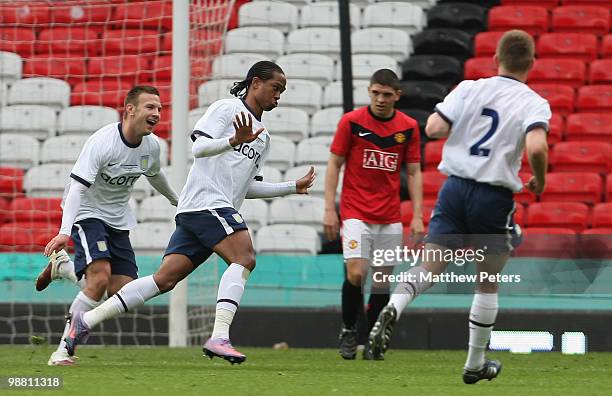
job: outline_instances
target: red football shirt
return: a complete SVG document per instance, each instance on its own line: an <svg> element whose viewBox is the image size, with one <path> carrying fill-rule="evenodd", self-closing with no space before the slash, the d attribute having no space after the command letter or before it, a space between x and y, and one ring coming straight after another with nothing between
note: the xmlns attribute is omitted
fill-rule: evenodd
<svg viewBox="0 0 612 396"><path fill-rule="evenodd" d="M402 112L396 111L390 119L382 119L374 115L367 106L345 114L340 121L330 149L332 153L345 157L345 170L340 202L340 215L342 220L353 218L376 224L387 224L400 222L400 172L402 163L420 163L419 127L416 121Z"/></svg>

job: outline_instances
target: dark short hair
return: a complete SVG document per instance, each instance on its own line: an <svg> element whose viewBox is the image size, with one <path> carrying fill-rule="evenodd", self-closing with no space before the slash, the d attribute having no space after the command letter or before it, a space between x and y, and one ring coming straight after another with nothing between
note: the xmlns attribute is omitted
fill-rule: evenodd
<svg viewBox="0 0 612 396"><path fill-rule="evenodd" d="M496 52L499 62L508 72L515 73L523 73L528 71L534 59L535 47L533 38L527 33L521 30L511 30L504 33L500 39L497 46Z"/></svg>
<svg viewBox="0 0 612 396"><path fill-rule="evenodd" d="M260 61L253 64L247 73L246 79L236 82L235 81L229 93L237 97L245 97L254 77L257 77L263 81L273 78L275 72L284 74L282 68L275 63L270 61Z"/></svg>
<svg viewBox="0 0 612 396"><path fill-rule="evenodd" d="M138 98L142 93L146 93L155 95L160 96L158 89L152 86L142 85L134 86L128 93L125 98L124 103L124 108L129 104L133 104L134 106L138 106Z"/></svg>
<svg viewBox="0 0 612 396"><path fill-rule="evenodd" d="M396 90L400 90L400 81L398 77L395 72L389 69L379 69L371 76L370 81L370 85L378 84L391 87Z"/></svg>

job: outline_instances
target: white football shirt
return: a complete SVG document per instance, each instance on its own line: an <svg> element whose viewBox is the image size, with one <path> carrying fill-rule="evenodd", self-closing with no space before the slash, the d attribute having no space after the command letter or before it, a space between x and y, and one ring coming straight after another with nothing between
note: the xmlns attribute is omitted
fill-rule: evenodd
<svg viewBox="0 0 612 396"><path fill-rule="evenodd" d="M232 207L238 211L246 195L249 186L256 176L263 176L263 167L270 145L270 136L265 129L254 142L241 144L216 156L195 158L180 196L177 211L179 213L226 207ZM241 99L222 99L212 104L196 124L192 134L192 138L206 139L211 138L218 139L223 138L227 139L235 134L233 123L236 115L244 112L247 117L250 113L253 121L253 132L265 126L261 121L256 119Z"/></svg>
<svg viewBox="0 0 612 396"><path fill-rule="evenodd" d="M436 106L436 112L452 125L450 134L443 148L442 160L438 168L442 173L470 179L489 184L503 186L515 191L521 191L522 183L518 175L521 163L526 133L536 128L541 127L548 131L548 127L551 111L548 102L523 83L511 77L496 76L489 78L463 81Z"/></svg>
<svg viewBox="0 0 612 396"><path fill-rule="evenodd" d="M88 187L81 199L81 204L75 222L87 218L96 218L117 229L124 230L129 230L135 227L136 221L128 202L135 183L141 175L154 176L160 171L160 145L157 136L153 135L144 136L140 144L135 146L127 142L123 136L120 123L113 123L99 129L86 141L72 170L71 177ZM64 193L64 199L68 191L67 187Z"/></svg>

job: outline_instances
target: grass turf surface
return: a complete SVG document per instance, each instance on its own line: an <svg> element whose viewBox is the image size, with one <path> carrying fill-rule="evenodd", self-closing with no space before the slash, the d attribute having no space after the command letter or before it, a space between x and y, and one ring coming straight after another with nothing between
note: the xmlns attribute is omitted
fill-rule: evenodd
<svg viewBox="0 0 612 396"><path fill-rule="evenodd" d="M127 395L131 396L165 394L174 396L212 394L253 395L338 395L350 393L360 395L537 395L612 395L612 353L589 353L583 356L566 356L559 353L536 353L524 355L515 355L507 353L489 353L489 357L501 360L504 366L499 378L490 382L482 381L474 385L464 385L461 380L461 370L465 357L465 351L419 351L393 350L388 352L386 361L343 361L335 350L309 349L276 350L259 348L239 348L249 357L243 365L233 365L217 358L212 361L202 356L200 348L126 347L83 347L78 350L78 365L71 367L47 367L46 362L53 349L48 346L0 346L0 376L62 376L65 382L61 391L28 390L10 391L0 388L0 394L31 395L49 394L76 395Z"/></svg>

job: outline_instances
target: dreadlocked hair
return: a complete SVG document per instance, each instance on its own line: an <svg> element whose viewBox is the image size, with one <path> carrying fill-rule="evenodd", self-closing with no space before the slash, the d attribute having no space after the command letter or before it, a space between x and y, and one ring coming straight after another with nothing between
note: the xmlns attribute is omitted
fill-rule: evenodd
<svg viewBox="0 0 612 396"><path fill-rule="evenodd" d="M262 80L268 80L272 78L275 71L284 74L282 68L273 62L269 61L259 61L250 68L245 79L241 81L235 82L230 90L230 94L234 96L244 98L246 95L254 77L257 77Z"/></svg>

